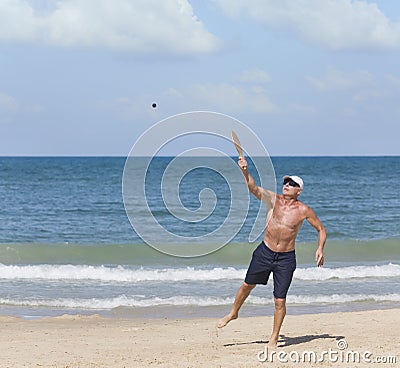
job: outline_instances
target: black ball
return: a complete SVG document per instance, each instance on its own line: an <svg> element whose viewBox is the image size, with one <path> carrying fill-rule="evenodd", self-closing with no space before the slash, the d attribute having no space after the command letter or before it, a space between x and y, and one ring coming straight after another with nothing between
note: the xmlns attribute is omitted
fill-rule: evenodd
<svg viewBox="0 0 400 368"><path fill-rule="evenodd" d="M154 102L152 105L153 108L156 108L157 106L156 102L155 104Z"/></svg>

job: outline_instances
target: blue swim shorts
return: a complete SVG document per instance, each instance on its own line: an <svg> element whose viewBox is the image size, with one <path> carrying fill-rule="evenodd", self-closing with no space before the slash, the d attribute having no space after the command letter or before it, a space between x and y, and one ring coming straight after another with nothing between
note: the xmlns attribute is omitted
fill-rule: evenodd
<svg viewBox="0 0 400 368"><path fill-rule="evenodd" d="M268 281L271 272L273 273L274 287L273 295L277 298L285 299L292 280L294 270L296 269L296 258L295 251L283 252L274 252L262 241L260 245L254 250L251 262L247 271L245 282L248 284L261 284L266 285Z"/></svg>

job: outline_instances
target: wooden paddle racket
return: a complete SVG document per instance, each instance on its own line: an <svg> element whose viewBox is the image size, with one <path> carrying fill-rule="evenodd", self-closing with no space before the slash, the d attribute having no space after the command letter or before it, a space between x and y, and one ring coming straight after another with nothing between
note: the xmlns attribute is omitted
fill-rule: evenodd
<svg viewBox="0 0 400 368"><path fill-rule="evenodd" d="M239 139L236 133L232 130L231 132L231 136L236 149L239 155L239 157L244 157L242 147ZM247 170L247 166L246 166L242 168L245 170Z"/></svg>

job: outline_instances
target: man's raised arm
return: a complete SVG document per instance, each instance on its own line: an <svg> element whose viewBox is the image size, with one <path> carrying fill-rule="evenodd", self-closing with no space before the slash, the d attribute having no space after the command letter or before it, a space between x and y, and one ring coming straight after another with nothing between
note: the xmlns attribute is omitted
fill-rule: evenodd
<svg viewBox="0 0 400 368"><path fill-rule="evenodd" d="M238 164L243 174L246 183L250 192L255 195L258 199L267 202L273 202L275 198L275 194L273 192L266 190L263 188L257 185L255 181L251 175L249 173L247 169L249 167L245 158L240 156L238 160Z"/></svg>

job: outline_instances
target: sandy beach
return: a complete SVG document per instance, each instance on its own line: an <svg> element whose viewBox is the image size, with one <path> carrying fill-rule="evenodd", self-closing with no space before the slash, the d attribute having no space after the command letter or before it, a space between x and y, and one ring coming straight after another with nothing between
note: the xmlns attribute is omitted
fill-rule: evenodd
<svg viewBox="0 0 400 368"><path fill-rule="evenodd" d="M278 347L273 351L264 349L272 323L272 316L239 318L222 329L215 329L216 319L129 319L103 318L97 315L90 316L68 315L37 320L26 320L6 316L0 317L2 356L0 367L11 367L109 367L260 367L264 366L281 367L339 366L348 367L376 366L372 362L384 361L379 367L397 367L399 363L400 309L385 310L324 314L288 315L283 326Z"/></svg>

